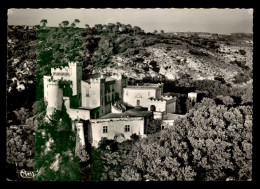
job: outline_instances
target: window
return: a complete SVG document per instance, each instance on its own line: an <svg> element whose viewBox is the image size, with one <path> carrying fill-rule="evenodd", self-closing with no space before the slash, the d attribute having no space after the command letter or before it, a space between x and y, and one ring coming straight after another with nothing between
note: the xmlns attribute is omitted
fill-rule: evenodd
<svg viewBox="0 0 260 189"><path fill-rule="evenodd" d="M103 133L107 133L108 132L107 127L108 126L103 126Z"/></svg>
<svg viewBox="0 0 260 189"><path fill-rule="evenodd" d="M162 125L161 127L162 131L164 129L164 125Z"/></svg>
<svg viewBox="0 0 260 189"><path fill-rule="evenodd" d="M140 100L137 100L137 106L140 106Z"/></svg>
<svg viewBox="0 0 260 189"><path fill-rule="evenodd" d="M130 132L130 125L125 125L125 132Z"/></svg>
<svg viewBox="0 0 260 189"><path fill-rule="evenodd" d="M150 96L150 91L148 91L148 96Z"/></svg>
<svg viewBox="0 0 260 189"><path fill-rule="evenodd" d="M86 97L89 97L89 89L90 88L86 87Z"/></svg>
<svg viewBox="0 0 260 189"><path fill-rule="evenodd" d="M126 95L128 96L128 91L126 91Z"/></svg>

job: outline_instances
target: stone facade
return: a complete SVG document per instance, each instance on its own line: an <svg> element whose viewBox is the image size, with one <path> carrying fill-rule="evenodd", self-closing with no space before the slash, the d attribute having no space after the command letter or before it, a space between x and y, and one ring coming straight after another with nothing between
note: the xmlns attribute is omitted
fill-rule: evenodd
<svg viewBox="0 0 260 189"><path fill-rule="evenodd" d="M109 139L116 139L121 138L121 140L131 139L131 135L136 134L141 137L145 137L147 132L147 125L152 118L161 119L169 113L175 113L176 107L176 97L168 96L163 95L163 83L153 84L148 83L135 86L131 85L127 85L128 81L126 77L122 75L116 75L92 77L88 80L82 80L82 63L71 62L68 66L61 68L51 68L51 76L44 76L44 99L47 103L47 116L51 117L56 110L61 110L63 102L70 117L73 121L72 129L76 129L82 147L85 147L87 141L96 147L103 136ZM125 105L132 107L128 111ZM87 140L86 140L84 132L87 132Z"/></svg>
<svg viewBox="0 0 260 189"><path fill-rule="evenodd" d="M58 80L54 80L52 77L48 76L44 76L44 100L47 101L47 105L46 114L49 116L53 114L57 110L61 110L62 106L63 91L62 88L60 88Z"/></svg>
<svg viewBox="0 0 260 189"><path fill-rule="evenodd" d="M90 133L89 141L92 145L97 147L99 142L103 136L109 139L114 139L118 136L122 136L125 139L130 139L130 136L135 133L136 134L142 137L144 136L144 124L145 122L143 117L137 117L132 118L120 118L100 119L96 119L90 120L90 128L89 135ZM129 131L124 130L129 126Z"/></svg>
<svg viewBox="0 0 260 189"><path fill-rule="evenodd" d="M80 137L81 145L85 147L85 139L83 140L84 133L83 126L80 122L81 119L85 121L98 118L111 112L111 104L115 101L117 96L118 100L122 97L122 93L123 89L127 84L127 77L120 75L113 75L109 77L105 77L102 75L96 78L90 78L89 80L85 81L82 80L82 63L70 62L68 66L61 68L51 68L51 76L44 76L43 80L44 84L44 99L47 103L46 113L50 120L52 115L58 110L61 110L63 101L67 111L70 117L73 121L80 121L71 127L76 128L78 133ZM68 94L64 96L65 92L65 87L69 86L71 92L67 92Z"/></svg>
<svg viewBox="0 0 260 189"><path fill-rule="evenodd" d="M64 102L67 112L72 120L81 120L79 119L85 120L85 121L90 119L91 117L91 110L89 109L78 108L76 109L70 107L70 101L69 97L64 97Z"/></svg>
<svg viewBox="0 0 260 189"><path fill-rule="evenodd" d="M129 85L125 88L123 90L123 102L130 106L137 106L148 107L148 104L149 98L156 98L154 99L160 98L163 91L163 84L146 84L142 85Z"/></svg>
<svg viewBox="0 0 260 189"><path fill-rule="evenodd" d="M147 132L146 131L147 126L151 120L153 116L153 113L149 111L146 111L141 108L133 108L133 109L126 111L122 113L111 113L104 116L98 119L90 119L90 125L88 133L89 133L89 141L92 145L97 147L99 142L102 138L103 137L105 137L109 139L117 139L119 136L121 141L129 139L131 139L131 135L135 134L140 136L141 137L145 137Z"/></svg>
<svg viewBox="0 0 260 189"><path fill-rule="evenodd" d="M82 90L82 107L85 108L91 109L96 108L98 107L98 111L94 118L97 118L111 112L111 105L115 100L119 100L122 96L123 87L126 86L127 82L127 78L121 75L117 76L113 75L114 76L106 77L102 76L97 78L92 78L87 81L81 81ZM117 97L118 99L115 98Z"/></svg>
<svg viewBox="0 0 260 189"><path fill-rule="evenodd" d="M51 75L52 75L54 80L62 80L60 79L72 81L72 86L73 96L76 95L80 94L81 89L82 71L82 63L74 62L69 62L69 66L68 66L61 68L51 68Z"/></svg>
<svg viewBox="0 0 260 189"><path fill-rule="evenodd" d="M133 86L130 85L123 89L123 100L127 105L135 107L135 106L139 106L143 107L148 108L149 111L157 112L174 113L175 113L176 109L176 97L168 96L163 96L163 84L158 83L160 84L148 84ZM156 113L157 119L159 114L157 114Z"/></svg>

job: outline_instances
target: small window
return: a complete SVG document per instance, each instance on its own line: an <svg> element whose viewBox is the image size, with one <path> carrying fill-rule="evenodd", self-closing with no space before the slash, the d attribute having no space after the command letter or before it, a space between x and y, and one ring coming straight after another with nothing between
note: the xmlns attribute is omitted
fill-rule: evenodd
<svg viewBox="0 0 260 189"><path fill-rule="evenodd" d="M103 126L103 133L107 133L108 132L107 127L108 126Z"/></svg>
<svg viewBox="0 0 260 189"><path fill-rule="evenodd" d="M161 127L162 131L164 129L164 125L162 125Z"/></svg>
<svg viewBox="0 0 260 189"><path fill-rule="evenodd" d="M130 125L125 125L125 132L130 132Z"/></svg>
<svg viewBox="0 0 260 189"><path fill-rule="evenodd" d="M128 95L128 91L126 91L126 95Z"/></svg>
<svg viewBox="0 0 260 189"><path fill-rule="evenodd" d="M148 96L150 96L150 91L148 91Z"/></svg>

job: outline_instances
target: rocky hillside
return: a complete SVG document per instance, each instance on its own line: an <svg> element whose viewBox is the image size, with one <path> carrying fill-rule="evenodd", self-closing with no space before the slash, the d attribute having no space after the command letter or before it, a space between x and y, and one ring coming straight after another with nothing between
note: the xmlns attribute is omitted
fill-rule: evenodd
<svg viewBox="0 0 260 189"><path fill-rule="evenodd" d="M228 35L197 33L146 33L140 28L136 26L126 25L118 23L103 25L98 24L93 27L80 28L74 27L56 27L8 26L8 49L7 82L8 98L15 98L9 102L20 104L23 102L17 101L16 95L21 95L25 98L28 98L27 108L31 107L30 99L28 93L35 91L35 86L42 88L42 79L43 75L49 74L51 67L63 66L67 65L68 61L79 61L83 62L83 79L89 78L90 73L123 73L129 77L137 80L141 80L148 77L155 79L160 77L160 81L180 79L187 76L194 80L213 80L217 78L235 86L241 86L252 81L252 59L253 49L252 34L232 34ZM12 109L20 108L22 105L16 105L11 103Z"/></svg>
<svg viewBox="0 0 260 189"><path fill-rule="evenodd" d="M215 45L211 47L203 46L204 45L197 46L191 43L194 39L194 35L184 37L177 34L173 37L167 37L167 38L172 40L172 44L162 43L160 42L150 46L144 47L146 54L140 53L135 54L133 57L128 57L121 53L114 55L111 61L103 70L103 72L117 72L124 73L130 77L135 78L143 78L146 76L150 76L154 77L160 75L164 76L168 79L177 79L184 74L190 75L193 79L198 80L208 79L212 80L216 77L221 77L225 79L225 81L231 83L237 75L247 73L252 71L252 52L253 54L252 36L245 35L241 38L237 37L234 39L235 43L230 43L228 37L230 36L221 35L217 37L223 40L215 40ZM195 39L204 41L211 40L212 37L202 38L198 37ZM156 34L160 37L166 37L162 34Z"/></svg>

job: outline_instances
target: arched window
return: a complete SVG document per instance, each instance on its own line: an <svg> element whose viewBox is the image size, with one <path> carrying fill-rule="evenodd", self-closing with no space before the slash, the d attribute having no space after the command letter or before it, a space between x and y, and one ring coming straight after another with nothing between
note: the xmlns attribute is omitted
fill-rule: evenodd
<svg viewBox="0 0 260 189"><path fill-rule="evenodd" d="M156 111L156 107L153 105L150 106L150 111Z"/></svg>

